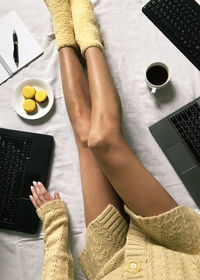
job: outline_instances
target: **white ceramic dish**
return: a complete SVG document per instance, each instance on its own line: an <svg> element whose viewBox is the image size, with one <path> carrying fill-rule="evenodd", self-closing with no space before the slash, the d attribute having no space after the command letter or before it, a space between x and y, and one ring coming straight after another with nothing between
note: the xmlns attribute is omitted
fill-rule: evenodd
<svg viewBox="0 0 200 280"><path fill-rule="evenodd" d="M29 79L25 80L17 85L17 86L14 93L13 92L12 103L13 107L17 114L24 118L32 120L41 118L42 117L46 115L51 109L53 105L54 99L53 91L52 90L48 83L43 80L35 78L31 79ZM47 93L48 97L47 101L43 103L38 103L37 101L37 109L35 113L27 113L23 108L23 103L25 99L22 94L22 89L28 85L33 87L37 90L44 89Z"/></svg>

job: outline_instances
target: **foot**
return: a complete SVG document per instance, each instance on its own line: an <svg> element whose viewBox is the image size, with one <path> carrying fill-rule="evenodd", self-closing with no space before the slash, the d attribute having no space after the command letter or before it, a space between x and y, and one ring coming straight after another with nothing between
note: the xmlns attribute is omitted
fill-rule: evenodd
<svg viewBox="0 0 200 280"><path fill-rule="evenodd" d="M77 46L75 39L73 25L71 11L71 6L70 8L69 0L44 0L49 11L52 17L54 27L55 37L56 35L57 48L58 50L63 47L67 46L76 48Z"/></svg>
<svg viewBox="0 0 200 280"><path fill-rule="evenodd" d="M90 0L70 0L71 9L75 35L76 40L81 50L82 55L84 56L85 51L90 47L97 47L103 50L103 44L99 26L91 3Z"/></svg>

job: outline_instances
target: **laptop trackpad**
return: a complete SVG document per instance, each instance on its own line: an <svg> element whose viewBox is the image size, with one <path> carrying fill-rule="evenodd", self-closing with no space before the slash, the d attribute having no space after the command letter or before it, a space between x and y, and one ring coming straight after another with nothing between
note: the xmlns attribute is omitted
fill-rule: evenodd
<svg viewBox="0 0 200 280"><path fill-rule="evenodd" d="M33 185L33 181L41 181L41 176L37 174L28 173L28 171L25 175L24 182L23 180L23 185L22 198L29 198L29 194L30 195L32 194L30 189L30 185L31 186Z"/></svg>
<svg viewBox="0 0 200 280"><path fill-rule="evenodd" d="M166 150L165 152L175 169L182 174L194 167L196 166L195 162L187 149L182 142L178 142Z"/></svg>

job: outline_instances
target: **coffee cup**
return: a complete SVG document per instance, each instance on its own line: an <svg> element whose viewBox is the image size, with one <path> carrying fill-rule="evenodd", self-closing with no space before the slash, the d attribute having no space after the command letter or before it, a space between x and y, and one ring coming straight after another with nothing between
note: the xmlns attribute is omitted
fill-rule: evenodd
<svg viewBox="0 0 200 280"><path fill-rule="evenodd" d="M162 88L166 86L168 83L170 79L170 73L169 69L167 65L161 62L155 62L148 66L147 70L146 71L146 82L147 86L151 89L151 94L155 94L157 90Z"/></svg>

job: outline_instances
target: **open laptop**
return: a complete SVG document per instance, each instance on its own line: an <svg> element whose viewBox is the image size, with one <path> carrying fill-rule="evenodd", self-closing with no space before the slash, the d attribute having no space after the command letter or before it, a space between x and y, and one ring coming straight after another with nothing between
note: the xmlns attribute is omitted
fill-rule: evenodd
<svg viewBox="0 0 200 280"><path fill-rule="evenodd" d="M29 197L31 193L30 188L34 180L43 182L46 185L49 167L53 146L53 138L52 136L6 129L0 128L0 228L28 233L34 233L38 230L39 220L34 207Z"/></svg>
<svg viewBox="0 0 200 280"><path fill-rule="evenodd" d="M151 132L165 154L189 192L198 206L200 207L200 97L199 97L158 122L149 128Z"/></svg>

